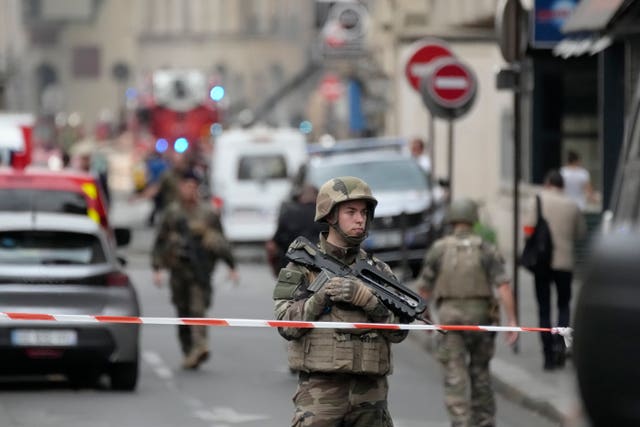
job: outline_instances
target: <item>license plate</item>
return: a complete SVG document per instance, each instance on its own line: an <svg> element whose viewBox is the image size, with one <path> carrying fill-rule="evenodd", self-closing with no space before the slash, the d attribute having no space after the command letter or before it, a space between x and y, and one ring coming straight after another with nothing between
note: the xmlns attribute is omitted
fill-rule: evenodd
<svg viewBox="0 0 640 427"><path fill-rule="evenodd" d="M77 336L77 332L73 330L48 330L25 329L11 331L11 341L13 346L76 346L78 342Z"/></svg>

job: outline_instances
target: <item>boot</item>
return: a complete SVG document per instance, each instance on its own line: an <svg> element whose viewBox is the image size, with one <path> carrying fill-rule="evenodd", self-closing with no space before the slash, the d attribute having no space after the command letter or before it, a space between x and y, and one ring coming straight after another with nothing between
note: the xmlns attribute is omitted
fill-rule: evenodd
<svg viewBox="0 0 640 427"><path fill-rule="evenodd" d="M183 369L196 369L204 362L209 358L209 350L204 347L194 347L191 351L185 358L182 365Z"/></svg>
<svg viewBox="0 0 640 427"><path fill-rule="evenodd" d="M551 371L555 369L556 367L556 358L554 353L553 352L545 351L544 354L544 359L543 370L546 371Z"/></svg>
<svg viewBox="0 0 640 427"><path fill-rule="evenodd" d="M555 335L554 338L553 350L554 354L554 362L556 367L561 368L565 367L566 355L566 346L564 342L564 338L559 335Z"/></svg>

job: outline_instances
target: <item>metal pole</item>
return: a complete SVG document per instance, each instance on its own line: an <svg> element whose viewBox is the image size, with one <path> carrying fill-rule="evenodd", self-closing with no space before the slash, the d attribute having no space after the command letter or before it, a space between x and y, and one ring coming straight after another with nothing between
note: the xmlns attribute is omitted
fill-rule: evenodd
<svg viewBox="0 0 640 427"><path fill-rule="evenodd" d="M429 156L431 163L431 176L435 178L436 165L435 152L435 122L433 114L429 113L429 121L428 140L429 148L427 152Z"/></svg>
<svg viewBox="0 0 640 427"><path fill-rule="evenodd" d="M519 309L519 282L518 273L519 269L518 260L519 255L520 211L520 205L519 201L520 197L519 184L521 176L521 140L520 136L521 118L520 104L521 90L521 70L519 64L516 64L516 84L514 89L513 104L514 119L513 132L514 149L513 166L513 271L512 275L516 321L519 323L520 316ZM519 338L513 346L513 353L519 353Z"/></svg>
<svg viewBox="0 0 640 427"><path fill-rule="evenodd" d="M453 199L453 169L454 165L453 160L453 121L451 118L448 122L448 171L449 191L448 198L449 204Z"/></svg>

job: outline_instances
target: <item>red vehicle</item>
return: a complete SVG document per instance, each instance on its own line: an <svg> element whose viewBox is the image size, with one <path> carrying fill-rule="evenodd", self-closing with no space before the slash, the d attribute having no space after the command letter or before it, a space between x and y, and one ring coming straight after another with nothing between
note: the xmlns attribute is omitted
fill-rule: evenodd
<svg viewBox="0 0 640 427"><path fill-rule="evenodd" d="M109 228L108 207L104 193L97 179L89 174L73 171L54 171L42 168L28 167L21 169L2 167L0 171L0 211L38 211L68 213L87 215L105 228Z"/></svg>
<svg viewBox="0 0 640 427"><path fill-rule="evenodd" d="M180 154L189 150L203 149L200 145L202 141L208 140L211 134L211 126L221 120L217 101L221 100L224 95L224 89L209 82L201 71L193 70L163 70L154 72L147 93L138 97L138 114L155 140L155 148L159 153L172 149Z"/></svg>

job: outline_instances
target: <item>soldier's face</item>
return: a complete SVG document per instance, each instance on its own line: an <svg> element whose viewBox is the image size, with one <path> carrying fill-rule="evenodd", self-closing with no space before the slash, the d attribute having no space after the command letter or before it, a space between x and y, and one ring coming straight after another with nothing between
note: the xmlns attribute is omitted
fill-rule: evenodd
<svg viewBox="0 0 640 427"><path fill-rule="evenodd" d="M183 179L180 183L180 193L183 201L188 202L195 202L198 198L198 184L196 180L190 179Z"/></svg>
<svg viewBox="0 0 640 427"><path fill-rule="evenodd" d="M361 237L365 232L368 215L368 208L366 202L362 200L357 200L355 201L350 201L342 203L338 206L338 224L345 234L352 237Z"/></svg>

